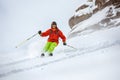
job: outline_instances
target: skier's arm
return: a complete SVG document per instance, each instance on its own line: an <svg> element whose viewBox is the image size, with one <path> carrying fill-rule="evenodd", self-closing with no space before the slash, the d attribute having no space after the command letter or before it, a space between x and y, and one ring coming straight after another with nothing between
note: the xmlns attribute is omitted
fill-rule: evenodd
<svg viewBox="0 0 120 80"><path fill-rule="evenodd" d="M66 38L64 34L60 31L59 30L59 35L63 42L64 43L66 43Z"/></svg>
<svg viewBox="0 0 120 80"><path fill-rule="evenodd" d="M40 36L45 37L49 35L50 31L51 30L47 30L47 31L41 33Z"/></svg>

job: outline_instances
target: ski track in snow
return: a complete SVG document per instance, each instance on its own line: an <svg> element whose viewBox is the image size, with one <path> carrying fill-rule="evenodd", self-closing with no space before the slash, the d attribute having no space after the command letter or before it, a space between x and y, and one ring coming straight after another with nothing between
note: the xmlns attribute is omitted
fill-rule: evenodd
<svg viewBox="0 0 120 80"><path fill-rule="evenodd" d="M9 66L18 64L32 60L41 58L41 56L36 56L32 58L26 58L21 60L10 62L5 64L1 64L0 67L0 68ZM72 51L73 52L77 50L68 50L70 51L67 50L65 51L64 52L71 52ZM64 51L60 52L58 53L62 53Z"/></svg>
<svg viewBox="0 0 120 80"><path fill-rule="evenodd" d="M1 72L0 74L0 78L6 77L11 75L14 74L21 72L28 71L34 69L43 67L48 65L51 64L65 60L73 58L79 56L93 52L95 52L95 51L107 48L117 45L120 45L120 40L116 40L118 41L115 41L111 43L106 42L98 44L99 45L94 45L94 46L87 48L82 49L84 50L79 49L77 53L71 54L69 54L69 51L67 55L61 58L60 58L50 61L38 64L34 64L33 66L33 64L30 66L26 66L28 67L22 68L12 69L8 71L6 70L11 66L13 66L19 64L23 65L24 64L27 62L32 61L37 59L41 59L42 58L36 57L31 59L29 58L30 59L25 59L18 61L10 63L3 65L0 66L1 69L1 67L7 71L5 72Z"/></svg>
<svg viewBox="0 0 120 80"><path fill-rule="evenodd" d="M4 67L17 64L21 63L35 59L39 58L39 56L37 56L33 58L27 58L20 60L8 63L0 65L0 67Z"/></svg>

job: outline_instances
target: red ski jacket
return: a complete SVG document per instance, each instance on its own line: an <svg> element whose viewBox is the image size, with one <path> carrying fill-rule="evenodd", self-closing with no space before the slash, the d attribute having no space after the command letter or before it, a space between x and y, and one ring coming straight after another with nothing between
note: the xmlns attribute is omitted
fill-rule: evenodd
<svg viewBox="0 0 120 80"><path fill-rule="evenodd" d="M55 30L55 31L52 29L48 29L48 30L42 33L41 34L42 38L43 37L49 36L48 41L49 42L56 42L58 45L59 41L59 36L61 38L63 42L66 42L66 38L62 32L58 29Z"/></svg>

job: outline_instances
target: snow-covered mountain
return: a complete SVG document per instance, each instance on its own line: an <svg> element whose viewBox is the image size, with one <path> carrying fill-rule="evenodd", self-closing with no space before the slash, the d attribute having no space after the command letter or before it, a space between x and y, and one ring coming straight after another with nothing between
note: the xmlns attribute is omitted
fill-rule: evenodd
<svg viewBox="0 0 120 80"><path fill-rule="evenodd" d="M120 8L113 5L110 5L100 10L87 19L75 25L70 32L67 40L67 44L76 48L76 49L67 46L63 46L61 42L60 43L58 47L56 49L53 57L46 57L42 58L39 56L46 40L46 38L41 38L35 42L31 43L28 47L27 51L24 54L22 51L17 53L12 54L14 53L8 55L2 54L0 58L1 63L0 64L0 80L120 80L120 68L119 70L120 64L120 38L119 33L120 35L120 21L119 16ZM78 11L77 15L81 15L80 11L79 13ZM37 37L39 38L39 34ZM110 11L111 13L108 12ZM76 12L75 15L76 17Z"/></svg>
<svg viewBox="0 0 120 80"><path fill-rule="evenodd" d="M73 16L70 18L69 23L69 24L71 28L75 27L76 24L80 24L79 23L88 19L100 11L107 7L111 8L110 9L109 11L108 9L108 16L106 17L110 16L108 17L112 17L113 15L114 14L118 13L117 14L118 18L120 13L119 11L114 11L118 8L119 8L120 4L120 1L118 0L87 0L89 1L85 2L81 5L79 6L81 7L77 8ZM110 6L114 6L115 7L110 7ZM117 12L115 13L113 12Z"/></svg>
<svg viewBox="0 0 120 80"><path fill-rule="evenodd" d="M102 5L100 10L97 10L97 12L94 10L98 9L99 6L97 5L93 5L96 3L92 2L93 3L92 5L90 4L91 2L87 2L79 8L78 9L75 13L74 17L73 15L74 19L72 17L69 21L69 23L72 28L71 33L70 31L69 37L73 37L77 35L80 35L89 33L99 30L103 29L107 29L120 26L120 5L117 1L116 4L110 4L110 3L112 0L108 1L106 1L106 5L105 3L103 7ZM90 5L87 7L85 7L85 5ZM82 8L82 7L84 6L84 8L83 9L79 9ZM92 6L91 8L89 7ZM108 6L106 6L107 4ZM108 4L109 2L109 5ZM72 26L73 25L75 26Z"/></svg>

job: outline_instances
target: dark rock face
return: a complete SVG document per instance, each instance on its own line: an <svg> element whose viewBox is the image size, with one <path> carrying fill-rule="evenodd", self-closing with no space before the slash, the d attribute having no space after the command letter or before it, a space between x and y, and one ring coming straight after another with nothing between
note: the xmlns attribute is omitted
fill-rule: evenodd
<svg viewBox="0 0 120 80"><path fill-rule="evenodd" d="M109 0L107 3L107 0L96 0L95 3L95 5L99 6L97 8L93 10L93 13L85 14L84 14L80 16L72 16L69 20L69 24L70 28L74 28L72 27L79 23L89 18L94 14L98 12L100 10L108 6L114 4L112 5L116 5L116 8L119 8L120 6L120 0ZM84 9L88 7L88 5L85 5L85 4L81 6L76 10L76 12L80 10ZM94 0L89 0L87 1L91 2ZM117 15L120 15L120 14L117 13Z"/></svg>
<svg viewBox="0 0 120 80"><path fill-rule="evenodd" d="M91 14L85 14L87 15L78 16L74 17L74 16L69 20L69 24L71 28L75 25L82 21L83 21L91 17L93 15Z"/></svg>
<svg viewBox="0 0 120 80"><path fill-rule="evenodd" d="M88 5L85 5L85 4L81 6L76 10L76 12L80 10L84 9L88 7Z"/></svg>
<svg viewBox="0 0 120 80"><path fill-rule="evenodd" d="M111 4L115 4L120 3L120 0L109 0L113 3Z"/></svg>
<svg viewBox="0 0 120 80"><path fill-rule="evenodd" d="M95 5L98 5L98 9L99 9L105 4L106 0L96 0L95 3Z"/></svg>

